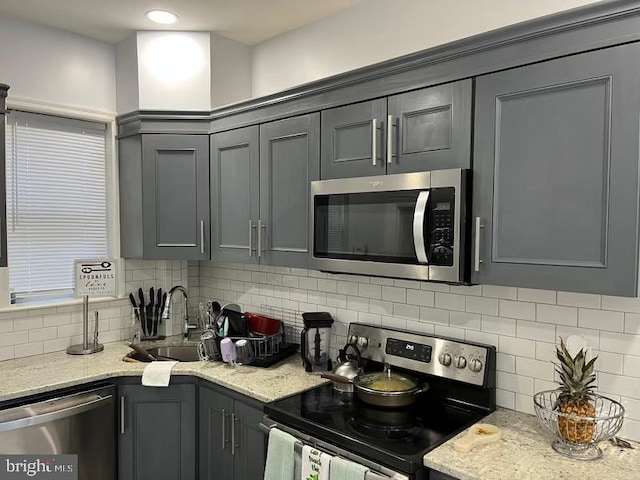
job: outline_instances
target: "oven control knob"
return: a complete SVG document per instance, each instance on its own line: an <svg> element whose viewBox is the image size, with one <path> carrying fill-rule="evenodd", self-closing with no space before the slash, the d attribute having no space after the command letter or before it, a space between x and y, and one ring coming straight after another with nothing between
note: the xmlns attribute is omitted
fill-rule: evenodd
<svg viewBox="0 0 640 480"><path fill-rule="evenodd" d="M450 366L452 362L452 358L450 354L448 353L441 353L439 356L439 361L441 365L446 366Z"/></svg>
<svg viewBox="0 0 640 480"><path fill-rule="evenodd" d="M362 348L366 348L368 346L369 342L368 338L364 337L358 337L357 341L357 345Z"/></svg>
<svg viewBox="0 0 640 480"><path fill-rule="evenodd" d="M351 335L348 340L348 343L356 345L358 341L358 336L356 335Z"/></svg>
<svg viewBox="0 0 640 480"><path fill-rule="evenodd" d="M461 356L456 356L454 359L454 363L456 368L461 369L465 368L467 364L467 361L465 357L460 355Z"/></svg>
<svg viewBox="0 0 640 480"><path fill-rule="evenodd" d="M482 361L476 358L470 360L469 365L470 370L474 372L478 372L482 370L483 366Z"/></svg>

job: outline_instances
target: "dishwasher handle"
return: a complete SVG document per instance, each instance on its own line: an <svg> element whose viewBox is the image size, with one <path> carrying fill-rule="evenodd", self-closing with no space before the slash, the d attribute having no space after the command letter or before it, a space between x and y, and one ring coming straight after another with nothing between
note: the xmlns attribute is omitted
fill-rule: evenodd
<svg viewBox="0 0 640 480"><path fill-rule="evenodd" d="M52 401L52 400L42 402L9 409L0 412L0 432L9 431L46 423L76 415L81 413L99 408L106 404L113 402L113 395L90 392L85 394L73 395L53 400L61 404L59 407L37 414L38 406L43 406ZM20 410L24 411L23 415L18 414Z"/></svg>

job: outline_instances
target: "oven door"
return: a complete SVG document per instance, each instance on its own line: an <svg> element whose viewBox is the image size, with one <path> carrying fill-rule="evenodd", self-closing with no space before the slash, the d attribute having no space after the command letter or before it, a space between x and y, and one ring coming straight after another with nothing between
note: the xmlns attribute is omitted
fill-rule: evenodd
<svg viewBox="0 0 640 480"><path fill-rule="evenodd" d="M311 182L311 235L312 243L311 268L327 271L380 276L456 282L463 281L459 258L461 247L459 239L464 222L461 216L464 197L463 170L456 169L427 172Z"/></svg>
<svg viewBox="0 0 640 480"><path fill-rule="evenodd" d="M295 473L294 478L301 478L301 470L302 448L305 445L310 445L316 449L334 456L338 456L369 468L370 471L366 474L365 480L413 480L413 477L409 477L404 474L391 470L383 466L334 445L315 439L304 433L291 427L283 425L271 419L269 416L265 415L263 421L260 425L260 428L267 436L272 428L277 428L295 437L298 441L295 448Z"/></svg>

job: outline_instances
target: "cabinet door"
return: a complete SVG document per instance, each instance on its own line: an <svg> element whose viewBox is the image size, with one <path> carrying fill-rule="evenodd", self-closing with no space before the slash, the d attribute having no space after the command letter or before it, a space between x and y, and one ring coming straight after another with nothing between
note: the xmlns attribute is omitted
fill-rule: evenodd
<svg viewBox="0 0 640 480"><path fill-rule="evenodd" d="M124 405L120 412L120 422L118 475L119 480L196 480L196 458L195 385L173 385L167 388L144 387L139 385L125 385L119 387L119 396Z"/></svg>
<svg viewBox="0 0 640 480"><path fill-rule="evenodd" d="M5 121L5 99L7 94L6 90L8 87L0 83L0 267L6 267L8 263L7 260L7 229L6 206L6 183L5 160Z"/></svg>
<svg viewBox="0 0 640 480"><path fill-rule="evenodd" d="M231 453L231 439L232 417L234 405L234 401L228 397L201 385L199 399L199 480L227 480L233 478L233 459Z"/></svg>
<svg viewBox="0 0 640 480"><path fill-rule="evenodd" d="M477 79L475 133L474 182L474 214L484 225L475 236L482 262L473 276L474 282L631 296L636 292L638 256L638 143L640 100L640 44L631 44L610 49L587 53L485 76Z"/></svg>
<svg viewBox="0 0 640 480"><path fill-rule="evenodd" d="M310 182L319 178L319 113L307 115L264 124L260 128L260 220L261 230L258 244L265 250L260 254L261 261L268 264L304 268L308 267Z"/></svg>
<svg viewBox="0 0 640 480"><path fill-rule="evenodd" d="M258 126L254 126L211 135L211 181L212 243L212 259L218 261L240 262L248 263L257 261L256 248L256 230L259 213L259 168L258 145Z"/></svg>
<svg viewBox="0 0 640 480"><path fill-rule="evenodd" d="M266 435L259 429L259 425L263 417L263 411L236 400L234 410L234 434L236 445L234 459L234 480L247 480L262 479L264 476L264 471L266 460Z"/></svg>
<svg viewBox="0 0 640 480"><path fill-rule="evenodd" d="M392 120L391 129L387 131L387 150L384 155L387 162L387 174L402 173L451 168L471 168L472 80L465 80L389 97L388 102L388 114Z"/></svg>
<svg viewBox="0 0 640 480"><path fill-rule="evenodd" d="M209 156L208 139L206 135L166 135L144 135L142 139L142 156L143 212L144 258L201 260L209 258L209 187L208 182Z"/></svg>
<svg viewBox="0 0 640 480"><path fill-rule="evenodd" d="M323 111L321 117L322 128L321 151L321 179L356 177L375 175L384 175L386 171L383 155L384 149L382 133L386 119L386 98L340 107Z"/></svg>

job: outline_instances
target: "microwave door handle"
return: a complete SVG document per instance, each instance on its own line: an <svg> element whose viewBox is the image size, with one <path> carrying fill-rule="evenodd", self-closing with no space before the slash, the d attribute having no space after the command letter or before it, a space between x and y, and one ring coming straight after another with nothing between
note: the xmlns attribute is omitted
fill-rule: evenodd
<svg viewBox="0 0 640 480"><path fill-rule="evenodd" d="M413 236L415 252L419 263L428 264L428 260L425 246L424 229L425 215L430 192L428 191L421 191L418 196L414 212L413 223Z"/></svg>

